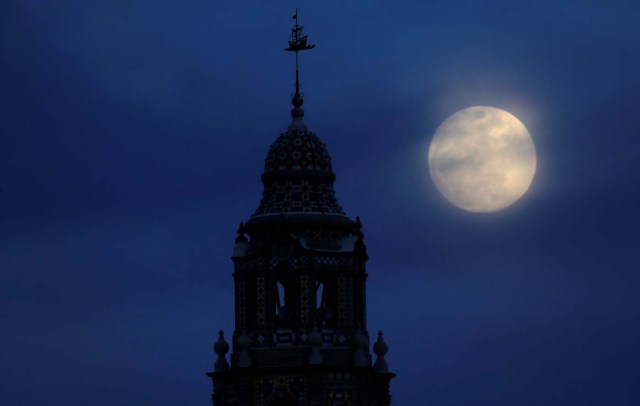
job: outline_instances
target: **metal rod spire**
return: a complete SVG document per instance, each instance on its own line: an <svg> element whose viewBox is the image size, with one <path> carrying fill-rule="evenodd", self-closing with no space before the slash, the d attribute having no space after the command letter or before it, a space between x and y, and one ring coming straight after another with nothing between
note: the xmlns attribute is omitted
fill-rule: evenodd
<svg viewBox="0 0 640 406"><path fill-rule="evenodd" d="M284 50L290 52L295 52L296 74L296 81L295 86L296 92L296 96L300 96L299 90L300 86L299 77L299 69L298 52L311 49L315 47L315 45L307 43L307 36L302 34L303 26L300 26L298 22L298 13L297 8L293 17L292 17L295 21L291 36L291 40L288 41L289 46Z"/></svg>

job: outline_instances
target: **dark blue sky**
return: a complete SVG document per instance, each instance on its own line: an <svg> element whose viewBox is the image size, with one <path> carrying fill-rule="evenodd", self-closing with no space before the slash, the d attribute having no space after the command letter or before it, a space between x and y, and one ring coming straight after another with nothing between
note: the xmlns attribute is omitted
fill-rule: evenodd
<svg viewBox="0 0 640 406"><path fill-rule="evenodd" d="M390 368L399 375L391 386L395 405L640 405L640 299L638 199L640 195L640 6L634 1L325 1L321 2L147 1L1 1L0 6L0 404L11 406L64 405L208 405L211 387L204 373L214 367L212 346L218 329L232 330L233 303L231 250L237 224L247 219L260 202L262 164L270 143L288 126L293 77L293 56L284 52L295 6L315 49L300 56L307 125L327 144L333 160L338 198L350 217L361 216L369 251L369 330L385 329ZM478 104L504 108L520 118L532 134L538 153L538 170L528 194L514 206L495 214L468 214L445 203L428 176L425 150L437 126L456 110Z"/></svg>

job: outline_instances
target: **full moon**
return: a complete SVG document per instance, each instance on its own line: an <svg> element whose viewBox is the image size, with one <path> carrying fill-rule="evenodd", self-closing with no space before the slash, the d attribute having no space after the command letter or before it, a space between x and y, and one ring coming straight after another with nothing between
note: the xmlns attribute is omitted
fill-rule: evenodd
<svg viewBox="0 0 640 406"><path fill-rule="evenodd" d="M456 206L472 212L494 212L508 207L522 197L531 184L536 168L536 151L531 137L525 126L514 116L505 110L486 106L475 106L458 111L445 120L437 130L431 142L428 153L428 158L430 174L437 188L447 200Z"/></svg>

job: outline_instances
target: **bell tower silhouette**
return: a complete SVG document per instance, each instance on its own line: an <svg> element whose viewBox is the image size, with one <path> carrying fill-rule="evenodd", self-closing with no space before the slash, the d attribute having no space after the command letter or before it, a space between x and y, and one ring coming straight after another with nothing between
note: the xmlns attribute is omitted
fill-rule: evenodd
<svg viewBox="0 0 640 406"><path fill-rule="evenodd" d="M206 374L213 380L213 406L234 405L286 406L390 405L389 383L395 374L389 372L385 357L387 346L380 331L372 348L378 359L372 362L366 316L366 262L368 258L360 218L350 219L338 203L333 187L335 176L326 146L304 123L298 68L298 52L313 48L302 31L296 10L294 26L287 50L296 54L296 77L291 123L269 148L262 177L264 188L259 206L247 222L240 224L233 251L235 294L235 328L232 339L233 350L227 362L229 347L221 330L213 349L217 355L214 371Z"/></svg>

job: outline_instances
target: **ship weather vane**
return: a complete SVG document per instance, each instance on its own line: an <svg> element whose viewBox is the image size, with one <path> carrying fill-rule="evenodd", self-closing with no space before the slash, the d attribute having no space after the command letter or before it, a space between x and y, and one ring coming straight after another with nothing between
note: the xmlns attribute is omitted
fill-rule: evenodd
<svg viewBox="0 0 640 406"><path fill-rule="evenodd" d="M295 52L296 70L296 81L295 85L296 91L296 96L300 96L299 89L299 80L298 57L298 52L311 49L315 47L315 45L307 43L307 35L303 35L302 32L303 26L298 25L298 13L296 8L295 16L291 17L295 20L295 24L292 30L291 38L288 42L289 46L284 50L290 52Z"/></svg>

